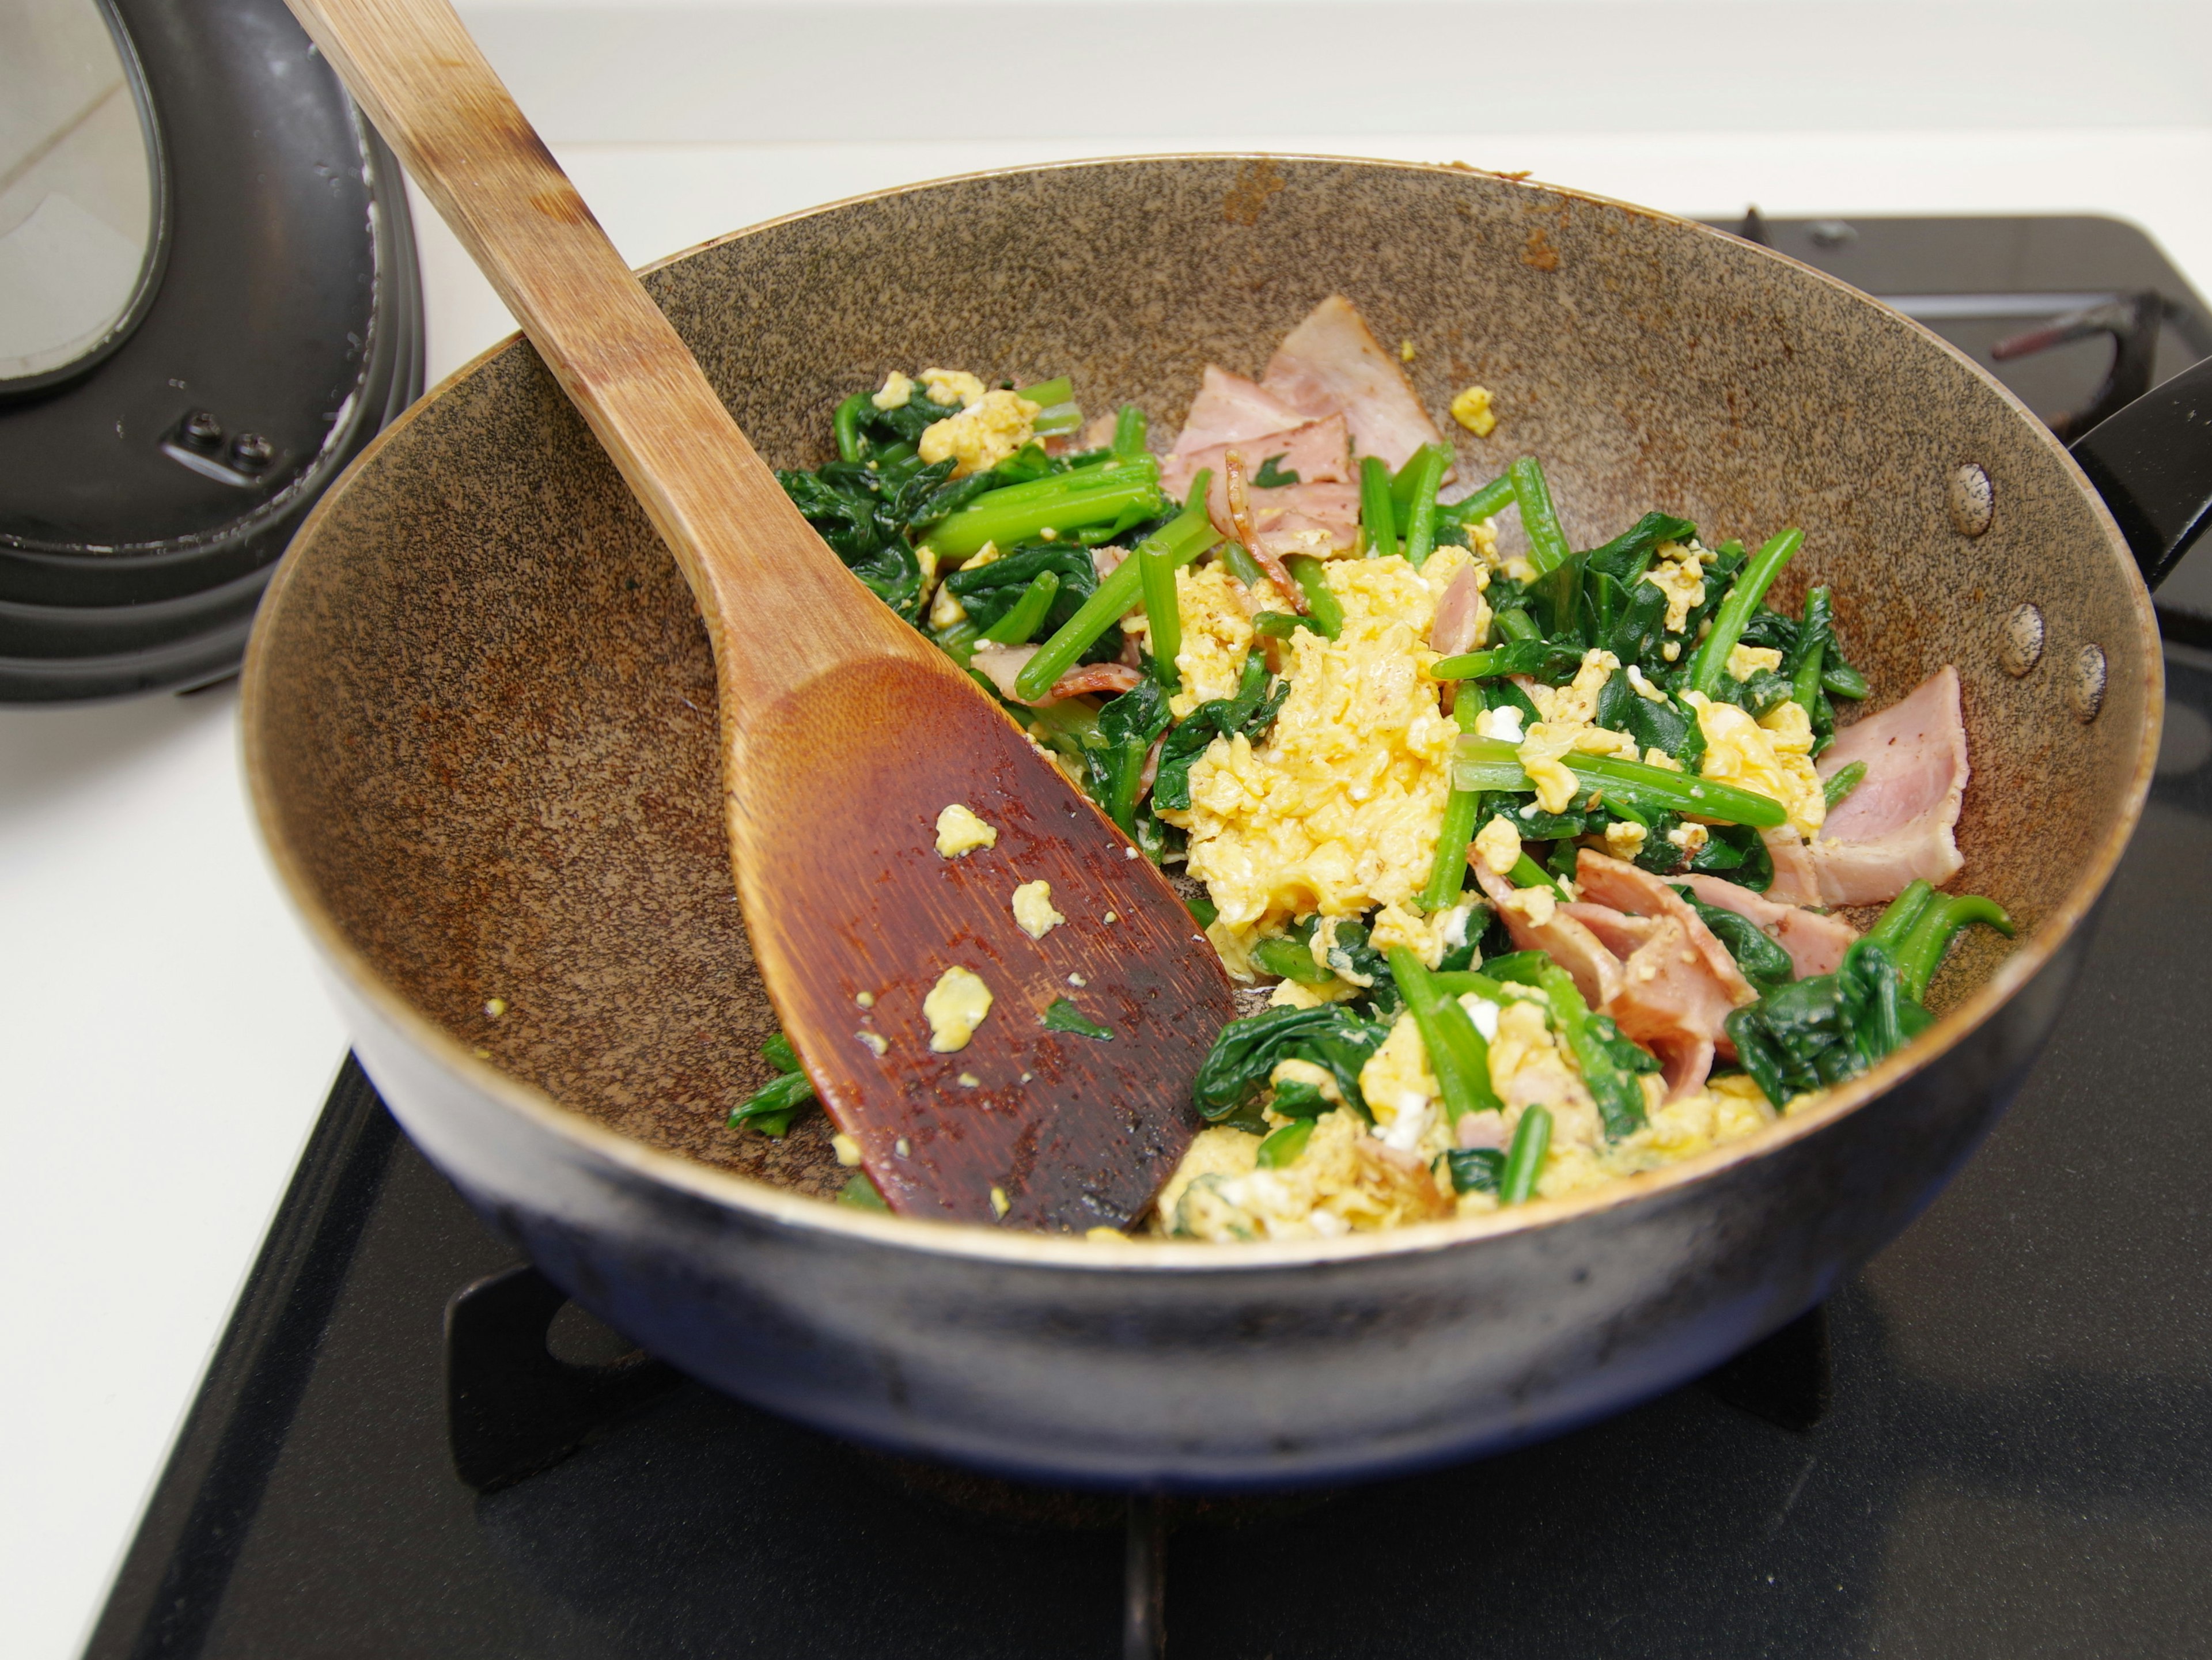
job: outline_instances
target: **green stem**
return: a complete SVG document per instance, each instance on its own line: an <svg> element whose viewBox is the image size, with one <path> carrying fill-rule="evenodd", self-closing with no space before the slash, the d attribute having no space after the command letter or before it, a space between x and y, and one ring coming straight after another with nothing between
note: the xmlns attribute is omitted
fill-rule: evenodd
<svg viewBox="0 0 2212 1660"><path fill-rule="evenodd" d="M1123 404L1118 411L1111 444L1114 453L1119 457L1132 458L1144 453L1148 429L1148 417L1141 407L1133 404Z"/></svg>
<svg viewBox="0 0 2212 1660"><path fill-rule="evenodd" d="M1015 687L1022 701L1033 702L1044 696L1086 649L1137 602L1142 581L1143 555L1154 546L1164 550L1177 567L1189 562L1221 539L1202 512L1183 514L1150 537L1104 579L1071 619L1057 630L1018 675Z"/></svg>
<svg viewBox="0 0 2212 1660"><path fill-rule="evenodd" d="M1522 642L1540 640L1542 636L1540 628L1524 611L1516 607L1509 607L1497 611L1493 617L1493 627L1509 642Z"/></svg>
<svg viewBox="0 0 2212 1660"><path fill-rule="evenodd" d="M1129 508L1156 512L1165 504L1158 487L1157 461L1149 457L1106 463L991 491L942 520L927 538L943 557L960 560L991 542L1006 549L1036 538L1045 529L1065 532L1117 520Z"/></svg>
<svg viewBox="0 0 2212 1660"><path fill-rule="evenodd" d="M1540 575L1551 571L1571 556L1571 550L1559 520L1540 464L1532 456L1516 459L1509 471L1529 550L1529 561Z"/></svg>
<svg viewBox="0 0 2212 1660"><path fill-rule="evenodd" d="M1617 1140L1641 1128L1647 1121L1643 1091L1636 1075L1623 1067L1600 1038L1591 1011L1569 973L1555 963L1546 961L1538 967L1536 981L1550 1003L1556 1025L1567 1043L1601 1116L1603 1132L1607 1140Z"/></svg>
<svg viewBox="0 0 2212 1660"><path fill-rule="evenodd" d="M1764 829L1781 825L1788 817L1784 806L1772 798L1685 773L1614 757L1574 753L1561 758L1579 785L1639 810L1665 811ZM1503 740L1466 737L1458 739L1452 774L1453 787L1525 793L1534 789L1520 763L1516 746Z"/></svg>
<svg viewBox="0 0 2212 1660"><path fill-rule="evenodd" d="M1800 634L1814 635L1813 642L1805 651L1794 675L1792 698L1804 708L1809 717L1818 714L1817 702L1821 694L1822 670L1826 657L1825 638L1830 624L1832 605L1830 589L1817 586L1807 594Z"/></svg>
<svg viewBox="0 0 2212 1660"><path fill-rule="evenodd" d="M1915 879L1893 899L1875 923L1863 938L1894 954L1935 897L1933 887L1927 880Z"/></svg>
<svg viewBox="0 0 2212 1660"><path fill-rule="evenodd" d="M1386 952L1394 978L1413 1013L1442 1095L1446 1124L1454 1125L1468 1112L1502 1110L1489 1078L1487 1044L1462 1007L1437 991L1429 970L1408 948L1394 946Z"/></svg>
<svg viewBox="0 0 2212 1660"><path fill-rule="evenodd" d="M1847 664L1830 662L1822 672L1821 685L1832 696L1839 696L1854 701L1863 701L1870 688L1863 674Z"/></svg>
<svg viewBox="0 0 2212 1660"><path fill-rule="evenodd" d="M1711 696L1717 687L1729 654L1777 575L1803 543L1803 531L1790 526L1767 542L1746 564L1714 617L1713 627L1692 659L1684 689Z"/></svg>
<svg viewBox="0 0 2212 1660"><path fill-rule="evenodd" d="M1149 625L1154 676L1164 685L1172 689L1180 684L1176 661L1180 648L1180 621L1175 564L1166 550L1147 545L1129 557L1141 565L1141 584Z"/></svg>
<svg viewBox="0 0 2212 1660"><path fill-rule="evenodd" d="M1439 519L1462 527L1492 518L1516 502L1516 489L1510 472L1489 482L1455 502L1439 505Z"/></svg>
<svg viewBox="0 0 2212 1660"><path fill-rule="evenodd" d="M1225 560L1237 581L1248 589L1267 583L1273 593L1272 581L1264 570L1241 544L1231 541L1227 543L1224 551Z"/></svg>
<svg viewBox="0 0 2212 1660"><path fill-rule="evenodd" d="M1482 679L1503 674L1534 673L1540 668L1551 648L1541 640L1515 640L1505 645L1439 660L1431 669L1431 677L1439 681Z"/></svg>
<svg viewBox="0 0 2212 1660"><path fill-rule="evenodd" d="M1523 890L1537 887L1549 888L1564 900L1565 893L1559 887L1557 879L1523 851L1506 878L1516 888Z"/></svg>
<svg viewBox="0 0 2212 1660"><path fill-rule="evenodd" d="M858 426L863 413L870 405L872 395L866 392L854 393L837 405L832 418L836 446L841 460L856 463L863 459Z"/></svg>
<svg viewBox="0 0 2212 1660"><path fill-rule="evenodd" d="M1448 796L1430 877L1418 903L1431 914L1457 903L1468 873L1467 852L1477 827L1484 792L1453 789ZM1481 697L1470 688L1462 692L1453 714L1462 733L1470 733L1484 706Z"/></svg>
<svg viewBox="0 0 2212 1660"><path fill-rule="evenodd" d="M1013 645L1026 643L1042 623L1060 588L1058 575L1047 570L1036 577L1002 618L981 632L980 640L999 644Z"/></svg>
<svg viewBox="0 0 2212 1660"><path fill-rule="evenodd" d="M1839 806L1863 780L1868 769L1865 762L1855 761L1847 764L1825 781L1823 787L1826 808L1831 812Z"/></svg>
<svg viewBox="0 0 2212 1660"><path fill-rule="evenodd" d="M1363 457L1360 465L1360 520L1364 554L1369 557L1388 556L1399 551L1391 493L1391 476L1386 464L1376 457Z"/></svg>
<svg viewBox="0 0 2212 1660"><path fill-rule="evenodd" d="M1425 446L1409 465L1416 467L1410 502L1407 508L1405 556L1416 569L1423 566L1435 546L1437 516L1437 491L1441 483L1443 474L1451 458L1451 451L1441 445Z"/></svg>
<svg viewBox="0 0 2212 1660"><path fill-rule="evenodd" d="M1048 409L1072 401L1073 394L1071 378L1061 376L1048 381L1018 389L1017 396L1037 404L1043 409Z"/></svg>
<svg viewBox="0 0 2212 1660"><path fill-rule="evenodd" d="M1316 1120L1300 1119L1273 1131L1262 1140L1255 1156L1257 1168L1272 1169L1294 1163L1304 1150L1314 1130Z"/></svg>
<svg viewBox="0 0 2212 1660"><path fill-rule="evenodd" d="M1183 510L1188 513L1203 513L1206 511L1206 504L1212 473L1212 468L1201 468L1194 474L1186 494Z"/></svg>
<svg viewBox="0 0 2212 1660"><path fill-rule="evenodd" d="M1525 1202L1534 1192L1549 1144L1553 1122L1549 1110L1541 1104L1531 1104L1523 1110L1499 1179L1498 1199L1501 1207Z"/></svg>
<svg viewBox="0 0 2212 1660"><path fill-rule="evenodd" d="M1310 618L1317 631L1333 641L1340 636L1344 617L1341 604L1328 585L1322 562L1310 556L1293 555L1285 562L1287 569L1306 599Z"/></svg>
<svg viewBox="0 0 2212 1660"><path fill-rule="evenodd" d="M1272 936L1258 940L1249 952L1255 964L1267 973L1309 985L1326 984L1336 978L1332 970L1315 962L1308 946L1294 939L1283 936Z"/></svg>
<svg viewBox="0 0 2212 1660"><path fill-rule="evenodd" d="M1942 964L1955 934L1966 927L1977 923L1988 926L2009 939L2015 930L2007 913L1992 901L1982 896L1968 895L1937 898L1924 909L1893 956L1902 989L1917 1002L1920 1001Z"/></svg>

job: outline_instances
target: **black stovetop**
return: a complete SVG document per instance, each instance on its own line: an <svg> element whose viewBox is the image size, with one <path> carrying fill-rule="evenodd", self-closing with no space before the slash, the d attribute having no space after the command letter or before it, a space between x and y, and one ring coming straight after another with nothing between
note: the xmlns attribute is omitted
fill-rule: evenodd
<svg viewBox="0 0 2212 1660"><path fill-rule="evenodd" d="M2199 983L2212 909L2212 655L2170 644L2168 733L2143 826L2112 884L2085 971L2048 1051L1989 1143L1918 1224L1758 1362L1552 1442L1485 1462L1325 1496L1139 1512L1164 1527L1170 1651L1234 1660L1406 1656L2149 1656L2201 1653L2212 1614L2212 1025ZM484 1425L544 1418L544 1377L500 1376L500 1345L518 1329L538 1358L526 1277L504 1276L459 1304L454 1379L444 1334L449 1301L514 1260L412 1150L350 1064L335 1091L91 1645L93 1656L635 1657L1110 1657L1122 1652L1125 1528L1114 1503L950 1479L850 1448L633 1361L557 1373L631 1403L583 1435L486 1450ZM554 1321L554 1350L586 1362L606 1337L567 1311ZM2094 291L2094 273L2006 272L2014 289ZM448 1385L463 1389L461 1454L491 1491L457 1477ZM1981 232L2002 222L1920 222L1903 240ZM2090 360L2075 386L2032 399L2086 398L2102 370ZM1808 1429L1802 1408L1826 1380L1832 1399ZM2102 287L2160 286L2114 268Z"/></svg>

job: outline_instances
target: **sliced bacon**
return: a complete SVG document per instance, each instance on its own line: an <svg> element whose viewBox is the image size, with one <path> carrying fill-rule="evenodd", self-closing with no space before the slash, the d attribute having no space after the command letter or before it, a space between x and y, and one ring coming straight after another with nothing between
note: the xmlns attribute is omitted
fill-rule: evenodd
<svg viewBox="0 0 2212 1660"><path fill-rule="evenodd" d="M1342 416L1333 414L1322 418L1300 421L1293 426L1195 450L1170 458L1161 465L1162 489L1178 498L1185 495L1200 469L1212 470L1208 503L1219 523L1224 483L1224 460L1230 449L1239 451L1247 466L1248 486L1261 500L1273 490L1297 487L1276 486L1265 490L1249 483L1249 473L1274 459L1278 472L1297 472L1301 484L1357 483L1351 458L1349 429Z"/></svg>
<svg viewBox="0 0 2212 1660"><path fill-rule="evenodd" d="M1488 608L1481 587L1482 571L1479 566L1471 562L1458 572L1439 601L1431 626L1430 648L1443 656L1455 656L1476 648Z"/></svg>
<svg viewBox="0 0 2212 1660"><path fill-rule="evenodd" d="M1867 765L1864 779L1830 814L1811 852L1821 902L1831 904L1875 903L1893 898L1916 878L1940 886L1963 866L1954 834L1970 771L1957 672L1947 664L1901 702L1844 728L1818 764L1824 780L1855 761Z"/></svg>
<svg viewBox="0 0 2212 1660"><path fill-rule="evenodd" d="M1716 1052L1734 1055L1723 1024L1730 1012L1758 998L1730 954L1696 914L1663 880L1638 867L1586 848L1578 854L1577 877L1585 901L1639 915L1650 923L1650 932L1624 963L1622 989L1603 1006L1626 1035L1658 1054L1667 1069L1671 1100L1701 1087Z"/></svg>
<svg viewBox="0 0 2212 1660"><path fill-rule="evenodd" d="M1683 879L1704 904L1730 910L1751 921L1789 953L1796 976L1802 980L1832 973L1842 963L1846 950L1859 934L1843 917L1822 914L1792 904L1780 903L1738 885L1712 876L1692 874Z"/></svg>
<svg viewBox="0 0 2212 1660"><path fill-rule="evenodd" d="M1583 847L1577 857L1577 880L1585 900L1654 919L1671 918L1680 924L1686 940L1730 1000L1731 1006L1756 1000L1757 994L1742 975L1732 955L1685 901L1663 879L1635 866Z"/></svg>
<svg viewBox="0 0 2212 1660"><path fill-rule="evenodd" d="M1604 1006L1618 994L1623 982L1621 962L1582 923L1568 914L1568 907L1561 905L1547 923L1537 925L1504 902L1515 891L1509 880L1494 873L1476 855L1470 854L1470 863L1478 881L1498 909L1517 947L1544 952L1567 971L1592 1006Z"/></svg>
<svg viewBox="0 0 2212 1660"><path fill-rule="evenodd" d="M1309 419L1308 413L1268 392L1252 381L1208 363L1204 371L1200 389L1190 407L1162 474L1164 481L1170 464L1200 451L1296 428ZM1195 469L1187 469L1182 475L1186 483ZM1109 417L1106 423L1110 440L1112 423ZM1317 413L1334 414L1332 409Z"/></svg>
<svg viewBox="0 0 2212 1660"><path fill-rule="evenodd" d="M1793 827L1786 824L1763 830L1760 833L1772 865L1772 875L1767 892L1769 897L1781 903L1802 906L1822 903L1817 871L1804 837Z"/></svg>
<svg viewBox="0 0 2212 1660"><path fill-rule="evenodd" d="M1260 544L1250 514L1243 458L1238 450L1232 447L1224 453L1223 471L1225 483L1226 504L1234 537L1260 564L1295 614L1305 615L1310 609L1303 591L1289 573L1279 555Z"/></svg>
<svg viewBox="0 0 2212 1660"><path fill-rule="evenodd" d="M1717 1050L1734 1054L1722 1024L1738 1004L1709 968L1678 917L1659 917L1650 936L1624 964L1622 990L1603 1006L1625 1035L1652 1049L1666 1067L1671 1100L1700 1088Z"/></svg>
<svg viewBox="0 0 2212 1660"><path fill-rule="evenodd" d="M1344 414L1359 453L1376 456L1395 471L1424 444L1443 440L1405 376L1395 355L1386 350L1376 339L1349 299L1333 295L1316 307L1282 342L1261 380L1260 389L1310 417Z"/></svg>
<svg viewBox="0 0 2212 1660"><path fill-rule="evenodd" d="M1138 668L1117 661L1079 666L1064 673L1045 696L1032 702L1019 697L1015 683L1018 676L1041 648L1037 644L1014 646L983 645L970 656L970 666L986 675L1006 698L1040 708L1079 695L1098 692L1121 694L1134 689L1143 678Z"/></svg>
<svg viewBox="0 0 2212 1660"><path fill-rule="evenodd" d="M1650 939L1657 926L1652 919L1623 913L1608 906L1577 901L1562 907L1565 913L1583 926L1616 958L1626 960Z"/></svg>
<svg viewBox="0 0 2212 1660"><path fill-rule="evenodd" d="M1119 662L1108 662L1076 666L1062 675L1043 698L1036 701L1038 707L1087 693L1106 692L1119 695L1133 690L1144 678L1138 669Z"/></svg>
<svg viewBox="0 0 2212 1660"><path fill-rule="evenodd" d="M1016 678L1041 648L1032 643L1016 646L981 645L969 658L969 666L989 678L1003 696L1010 700L1017 699Z"/></svg>

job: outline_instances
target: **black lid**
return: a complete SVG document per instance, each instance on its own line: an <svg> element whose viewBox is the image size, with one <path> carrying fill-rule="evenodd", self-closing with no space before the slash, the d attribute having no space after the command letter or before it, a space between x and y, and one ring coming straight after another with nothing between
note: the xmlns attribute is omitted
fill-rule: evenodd
<svg viewBox="0 0 2212 1660"><path fill-rule="evenodd" d="M384 424L420 394L423 368L419 279L400 171L280 0L209 0L185 8L149 0L106 0L142 71L167 222L166 262L136 324L72 369L73 379L0 400L0 701L72 701L205 684L234 672L268 573L317 497Z"/></svg>

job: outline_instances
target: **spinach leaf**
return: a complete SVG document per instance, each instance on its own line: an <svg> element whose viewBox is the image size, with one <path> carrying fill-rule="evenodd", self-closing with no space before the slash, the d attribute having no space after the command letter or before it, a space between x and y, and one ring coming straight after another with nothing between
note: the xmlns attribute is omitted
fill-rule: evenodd
<svg viewBox="0 0 2212 1660"><path fill-rule="evenodd" d="M1190 805L1188 775L1191 766L1217 736L1231 736L1241 732L1256 744L1273 723L1288 692L1288 681L1278 682L1271 694L1264 657L1257 651L1248 655L1240 678L1239 690L1232 698L1212 700L1200 705L1167 735L1154 781L1152 798L1155 809L1187 809Z"/></svg>
<svg viewBox="0 0 2212 1660"><path fill-rule="evenodd" d="M1131 690L1106 702L1100 709L1095 734L1085 735L1083 749L1089 793L1126 833L1135 836L1135 811L1143 769L1153 741L1167 730L1170 719L1167 690L1149 673Z"/></svg>
<svg viewBox="0 0 2212 1660"><path fill-rule="evenodd" d="M1881 945L1863 939L1848 949L1842 966L1832 974L1793 982L1770 993L1757 1003L1730 1013L1724 1024L1745 1067L1771 1103L1779 1107L1798 1094L1852 1079L1899 1048L1932 1022L1932 1017L1905 994L1893 957Z"/></svg>
<svg viewBox="0 0 2212 1660"><path fill-rule="evenodd" d="M1200 1115L1210 1122L1224 1122L1255 1100L1278 1061L1293 1058L1309 1061L1329 1071L1347 1103L1367 1113L1358 1080L1358 1072L1388 1034L1388 1023L1364 1018L1340 1003L1311 1009L1273 1008L1230 1023L1223 1029L1193 1083L1193 1099Z"/></svg>
<svg viewBox="0 0 2212 1660"><path fill-rule="evenodd" d="M804 1073L788 1039L779 1031L763 1043L761 1051L780 1074L732 1110L726 1122L729 1128L750 1128L775 1138L786 1134L792 1121L817 1095L811 1082Z"/></svg>
<svg viewBox="0 0 2212 1660"><path fill-rule="evenodd" d="M1655 511L1645 514L1628 532L1582 555L1589 571L1603 573L1623 585L1633 583L1649 564L1656 547L1663 542L1689 543L1697 536L1697 527L1692 522Z"/></svg>
<svg viewBox="0 0 2212 1660"><path fill-rule="evenodd" d="M1474 1149L1454 1148L1445 1155L1455 1192L1497 1192L1507 1155L1503 1149Z"/></svg>
<svg viewBox="0 0 2212 1660"><path fill-rule="evenodd" d="M1726 908L1709 905L1698 899L1693 889L1679 885L1674 890L1694 911L1727 949L1747 980L1760 992L1771 991L1796 979L1794 966L1787 951L1748 918Z"/></svg>
<svg viewBox="0 0 2212 1660"><path fill-rule="evenodd" d="M986 564L966 566L947 575L944 586L958 598L969 619L980 631L1000 621L1038 575L1048 571L1059 577L1060 589L1036 637L1043 639L1066 622L1098 587L1095 563L1087 550L1058 544L1026 545ZM1119 629L1109 629L1115 650L1120 647Z"/></svg>
<svg viewBox="0 0 2212 1660"><path fill-rule="evenodd" d="M1062 997L1054 1000L1040 1019L1044 1029L1110 1042L1115 1035L1110 1029L1095 1023L1085 1017L1071 1000Z"/></svg>
<svg viewBox="0 0 2212 1660"><path fill-rule="evenodd" d="M1279 453L1265 459L1257 471L1251 477L1250 482L1254 488L1280 488L1300 483L1302 477L1297 470L1279 470L1278 464L1285 459L1285 454Z"/></svg>

